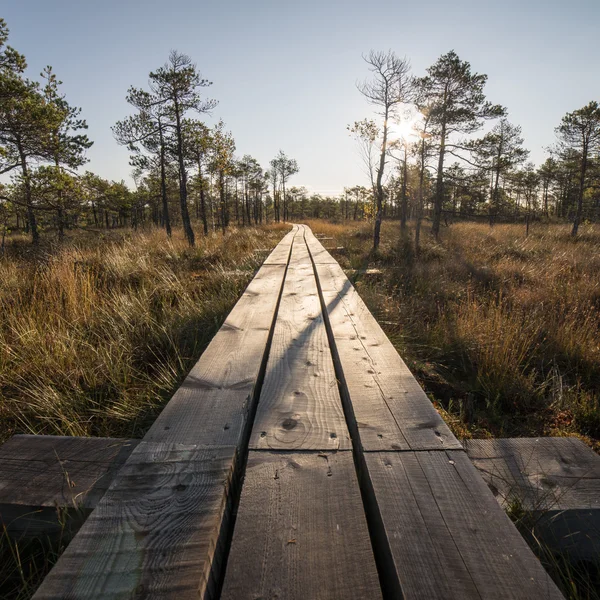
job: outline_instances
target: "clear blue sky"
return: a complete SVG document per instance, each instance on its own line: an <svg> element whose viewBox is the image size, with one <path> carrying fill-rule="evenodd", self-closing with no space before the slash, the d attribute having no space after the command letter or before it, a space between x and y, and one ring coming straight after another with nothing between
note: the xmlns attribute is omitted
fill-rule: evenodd
<svg viewBox="0 0 600 600"><path fill-rule="evenodd" d="M131 112L124 98L129 85L146 86L148 72L164 63L171 48L191 55L206 78L214 82L209 94L220 101L213 116L224 120L235 136L239 155L250 153L265 166L280 148L299 161L300 172L292 182L320 192L339 192L344 186L365 182L360 159L345 126L371 112L354 85L368 74L360 55L372 49L392 49L411 60L414 73L419 75L443 53L453 49L477 71L488 74L487 98L508 107L510 121L521 125L533 161L544 160L544 147L554 142L553 130L564 114L600 97L600 0L508 0L493 2L483 0L425 1L280 1L128 0L22 0L5 3L1 13L11 30L10 44L26 55L32 77L50 63L63 83L69 102L82 107L94 143L88 167L105 178L129 180L128 153L114 142L109 126Z"/></svg>

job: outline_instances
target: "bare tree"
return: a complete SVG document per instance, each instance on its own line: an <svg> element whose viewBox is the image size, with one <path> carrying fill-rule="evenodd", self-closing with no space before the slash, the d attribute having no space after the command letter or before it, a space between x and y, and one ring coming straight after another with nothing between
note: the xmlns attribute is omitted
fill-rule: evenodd
<svg viewBox="0 0 600 600"><path fill-rule="evenodd" d="M374 249L378 248L380 241L380 233L383 210L384 194L383 182L388 146L389 123L391 118L396 115L401 105L410 101L412 94L412 80L409 75L410 65L406 58L399 58L392 50L385 51L371 51L368 55L363 57L373 75L371 79L356 85L359 90L371 104L375 105L377 114L382 118L382 132L379 161L376 171L375 191L376 209L373 243Z"/></svg>

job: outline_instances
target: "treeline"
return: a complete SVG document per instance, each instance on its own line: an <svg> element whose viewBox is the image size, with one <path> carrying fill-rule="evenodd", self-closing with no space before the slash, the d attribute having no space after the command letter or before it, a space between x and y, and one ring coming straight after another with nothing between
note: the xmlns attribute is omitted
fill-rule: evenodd
<svg viewBox="0 0 600 600"><path fill-rule="evenodd" d="M200 119L218 104L200 93L212 84L202 77L189 57L173 51L164 65L149 74L148 89L130 88L126 96L133 113L114 125L113 131L116 141L129 149L135 185L133 190L123 182L108 181L91 172L79 172L87 160L85 153L93 143L86 134L87 123L81 116L81 109L70 105L60 90L60 83L50 66L41 74L42 81L34 81L24 76L27 65L25 57L7 44L9 31L5 22L0 19L0 175L10 174L10 183L0 184L0 242L2 250L7 232L15 230L29 232L34 244L39 243L41 229L52 230L61 239L68 229L134 227L149 223L164 227L169 236L175 226L182 226L190 245L194 245L198 226L204 234L217 229L224 231L230 224L245 225L292 219L299 216L332 217L334 200L317 196L309 198L305 189L290 187L290 180L299 170L297 162L280 151L265 170L250 154L237 158L235 140L221 120L211 128Z"/></svg>
<svg viewBox="0 0 600 600"><path fill-rule="evenodd" d="M348 127L359 144L371 182L375 217L374 246L378 247L381 219L386 215L399 217L404 230L409 217L417 219L417 246L421 220L428 214L432 219L432 233L437 237L444 219L466 217L486 218L490 222L524 220L528 225L532 218L555 216L573 222L572 234L576 235L582 219L597 220L600 216L600 107L596 101L565 115L555 129L557 141L550 149L548 159L539 167L528 161L529 151L525 148L520 126L510 123L506 108L488 101L484 92L487 76L472 72L470 64L452 51L442 56L420 77L411 75L409 62L392 52L371 52L365 59L372 76L357 88L375 108L377 119L363 119ZM345 200L358 202L365 189L346 189ZM495 123L481 138L475 135L488 120ZM344 214L354 214L351 208Z"/></svg>

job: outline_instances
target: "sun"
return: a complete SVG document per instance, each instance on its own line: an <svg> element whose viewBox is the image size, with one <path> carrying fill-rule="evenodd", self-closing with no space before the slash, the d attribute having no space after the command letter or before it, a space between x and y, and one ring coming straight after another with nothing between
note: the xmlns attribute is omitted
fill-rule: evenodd
<svg viewBox="0 0 600 600"><path fill-rule="evenodd" d="M406 114L395 120L389 122L388 127L390 141L411 141L417 138L416 126L422 121L422 115L416 111L414 113Z"/></svg>

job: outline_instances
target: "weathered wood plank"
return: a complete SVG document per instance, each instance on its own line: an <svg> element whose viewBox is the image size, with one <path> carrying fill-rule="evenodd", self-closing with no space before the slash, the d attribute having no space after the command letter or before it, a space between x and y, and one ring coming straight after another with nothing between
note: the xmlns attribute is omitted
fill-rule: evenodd
<svg viewBox="0 0 600 600"><path fill-rule="evenodd" d="M559 600L562 596L526 543L495 500L464 452L459 451L369 452L364 455L371 484L373 488L405 600L438 598L444 600L549 598Z"/></svg>
<svg viewBox="0 0 600 600"><path fill-rule="evenodd" d="M341 284L337 292L323 291L323 297L336 344L337 353L359 432L362 448L366 451L389 450L420 450L454 448L462 448L387 337L347 278L342 285L340 277L335 285L329 277L331 265L316 265L320 283L326 287Z"/></svg>
<svg viewBox="0 0 600 600"><path fill-rule="evenodd" d="M195 367L121 470L111 487L45 581L36 598L105 598L138 597L185 598L211 597L219 575L221 551L216 548L224 539L231 505L230 482L238 467L238 452L247 432L247 421L254 388L264 366L267 344L296 228L285 237L271 257L271 262L260 269Z"/></svg>
<svg viewBox="0 0 600 600"><path fill-rule="evenodd" d="M215 584L215 550L220 542L221 527L227 516L228 493L236 449L232 447L206 449L198 446L141 442L121 470L119 475L34 596L38 599L82 599L153 598L194 599L206 597Z"/></svg>
<svg viewBox="0 0 600 600"><path fill-rule="evenodd" d="M139 442L135 440L50 436L16 435L0 447L0 524L5 526L8 534L15 539L60 533L74 533L103 496L121 467Z"/></svg>
<svg viewBox="0 0 600 600"><path fill-rule="evenodd" d="M587 561L591 564L595 563L600 553L600 457L577 438L521 438L507 439L464 440L468 455L500 505L505 508L520 508L530 513L531 521L523 531L533 545L541 544L545 548L567 557L574 562Z"/></svg>
<svg viewBox="0 0 600 600"><path fill-rule="evenodd" d="M310 267L311 265L310 257L305 239L306 228L302 225L298 225L292 248L289 265L291 267Z"/></svg>
<svg viewBox="0 0 600 600"><path fill-rule="evenodd" d="M600 457L576 438L518 438L513 439L465 440L465 447L470 458L500 503L505 506L515 499L527 510L600 509Z"/></svg>
<svg viewBox="0 0 600 600"><path fill-rule="evenodd" d="M250 408L250 403L265 353L266 346L285 272L285 265L268 265L261 268L198 361L146 435L145 440L155 442L196 443L206 445L238 445L243 437Z"/></svg>
<svg viewBox="0 0 600 600"><path fill-rule="evenodd" d="M351 444L338 389L314 275L310 260L308 264L290 265L287 274L275 327L264 381L258 405L250 442L250 449L308 450L347 449ZM303 256L298 248L305 244L296 236L291 258Z"/></svg>
<svg viewBox="0 0 600 600"><path fill-rule="evenodd" d="M249 457L244 485L221 598L231 600L284 598L288 600L319 600L376 599L381 597L378 579L352 459L351 452L323 453L277 453L252 451Z"/></svg>
<svg viewBox="0 0 600 600"><path fill-rule="evenodd" d="M305 238L313 260L315 265L326 264L332 264L337 265L337 262L314 235L312 231L306 226L304 226L305 230ZM326 239L332 239L331 237Z"/></svg>
<svg viewBox="0 0 600 600"><path fill-rule="evenodd" d="M31 435L15 435L0 447L0 504L9 503L36 506L78 506L92 509L108 488L115 475L137 445L139 440Z"/></svg>
<svg viewBox="0 0 600 600"><path fill-rule="evenodd" d="M284 265L288 264L290 249L294 238L298 231L298 226L294 225L291 231L287 233L281 241L264 261L263 265Z"/></svg>
<svg viewBox="0 0 600 600"><path fill-rule="evenodd" d="M31 506L65 506L93 508L106 491L115 475L140 441L122 439L24 435L15 435L0 447L0 504L21 504Z"/></svg>

